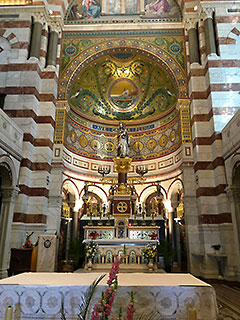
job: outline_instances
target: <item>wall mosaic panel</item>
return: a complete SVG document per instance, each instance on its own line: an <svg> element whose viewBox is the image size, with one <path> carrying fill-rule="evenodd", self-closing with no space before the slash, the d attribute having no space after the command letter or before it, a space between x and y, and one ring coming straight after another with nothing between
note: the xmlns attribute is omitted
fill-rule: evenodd
<svg viewBox="0 0 240 320"><path fill-rule="evenodd" d="M146 121L149 116L153 119L161 117L175 107L177 100L178 93L176 84L166 71L157 63L139 55L121 53L106 56L94 61L93 63L76 75L69 89L68 100L72 110L81 115L90 119L103 120L129 121L144 120Z"/></svg>
<svg viewBox="0 0 240 320"><path fill-rule="evenodd" d="M187 98L187 92L184 55L185 51L182 30L170 30L168 35L166 32L142 32L142 37L139 37L141 33L136 32L120 33L120 37L124 37L124 41L115 38L118 34L109 32L96 34L91 33L87 34L73 33L64 35L62 48L61 73L58 98L64 101L68 100L71 107L74 112L86 117L100 122L111 121L130 121L136 123L154 120L163 116L164 112L171 110L179 97L183 99ZM130 97L123 95L130 92Z"/></svg>
<svg viewBox="0 0 240 320"><path fill-rule="evenodd" d="M65 131L65 147L71 151L79 155L90 158L95 159L113 160L117 153L116 147L117 143L117 132L103 132L86 128L72 120L70 117L67 117ZM144 132L130 133L129 131L130 141L130 157L132 157L133 161L151 159L161 157L177 150L181 143L180 134L179 119L177 115L174 119L165 125L159 128Z"/></svg>

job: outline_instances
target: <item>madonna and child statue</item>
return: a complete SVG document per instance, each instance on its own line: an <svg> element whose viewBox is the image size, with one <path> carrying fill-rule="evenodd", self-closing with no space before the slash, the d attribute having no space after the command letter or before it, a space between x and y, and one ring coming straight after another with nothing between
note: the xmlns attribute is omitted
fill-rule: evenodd
<svg viewBox="0 0 240 320"><path fill-rule="evenodd" d="M124 123L119 123L118 132L118 140L117 155L118 157L123 158L128 157L129 155L130 140L128 134L127 129Z"/></svg>

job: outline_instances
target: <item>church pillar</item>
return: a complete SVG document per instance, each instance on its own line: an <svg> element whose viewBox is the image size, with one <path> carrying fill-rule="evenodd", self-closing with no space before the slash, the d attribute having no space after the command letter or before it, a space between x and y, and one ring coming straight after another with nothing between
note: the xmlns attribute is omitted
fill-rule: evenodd
<svg viewBox="0 0 240 320"><path fill-rule="evenodd" d="M206 55L212 54L216 54L216 47L215 36L213 20L212 16L213 12L213 9L211 8L205 8L204 11L204 23L205 39L206 51Z"/></svg>
<svg viewBox="0 0 240 320"><path fill-rule="evenodd" d="M40 58L41 42L42 33L43 23L43 16L39 14L40 15L36 14L34 18L33 29L31 39L30 57L35 57L39 59Z"/></svg>
<svg viewBox="0 0 240 320"><path fill-rule="evenodd" d="M47 66L50 65L56 66L57 53L58 41L58 32L56 28L54 26L50 25L49 43L47 55Z"/></svg>
<svg viewBox="0 0 240 320"><path fill-rule="evenodd" d="M9 261L9 254L11 235L11 226L13 219L13 213L17 195L18 195L19 190L15 188L6 188L2 190L2 200L0 216L0 224L1 228L0 237L0 279L8 276L7 272Z"/></svg>
<svg viewBox="0 0 240 320"><path fill-rule="evenodd" d="M190 62L190 64L195 62L199 63L200 61L200 56L198 38L197 21L198 20L194 18L190 18L185 22L185 26L187 30L188 36L188 47Z"/></svg>
<svg viewBox="0 0 240 320"><path fill-rule="evenodd" d="M57 165L52 166L51 173L51 182L49 192L48 212L47 219L47 232L51 234L54 234L55 232L59 233L60 225L61 214L62 200L62 183L63 167L61 164Z"/></svg>
<svg viewBox="0 0 240 320"><path fill-rule="evenodd" d="M230 202L233 230L234 243L235 255L235 260L237 264L236 269L236 273L238 281L240 281L240 188L232 186L226 188L227 195ZM232 265L232 261L228 261L228 265ZM232 243L228 243L230 244L225 244L225 246L229 245L232 246ZM231 256L228 256L228 259L231 259ZM226 251L228 251L228 248L225 248Z"/></svg>

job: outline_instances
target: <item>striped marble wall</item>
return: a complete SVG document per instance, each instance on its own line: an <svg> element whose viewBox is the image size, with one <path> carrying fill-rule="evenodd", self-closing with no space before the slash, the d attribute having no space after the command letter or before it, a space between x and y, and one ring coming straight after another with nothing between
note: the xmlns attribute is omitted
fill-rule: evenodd
<svg viewBox="0 0 240 320"><path fill-rule="evenodd" d="M48 30L57 32L60 38L61 29L58 23L43 10L39 14L39 6L36 13L32 7L30 12L26 13L27 9L19 8L19 17L15 19L6 19L0 22L0 31L1 43L3 47L2 56L6 58L0 60L0 93L6 94L5 102L3 108L7 115L12 118L23 132L23 157L21 164L19 175L19 193L15 208L13 222L17 223L36 224L37 229L41 224L44 231L48 213L49 187L51 179L51 163L53 155L53 143L55 120L55 103L57 95L57 89L59 70L60 40L58 41L58 45L56 66L50 65L46 66L46 58L47 46L49 35ZM31 30L31 17L42 24L42 29L40 55L39 59L35 57L29 57L30 38ZM9 15L16 9L9 7L4 9L4 14ZM20 236L16 241L16 245L20 244L22 240Z"/></svg>

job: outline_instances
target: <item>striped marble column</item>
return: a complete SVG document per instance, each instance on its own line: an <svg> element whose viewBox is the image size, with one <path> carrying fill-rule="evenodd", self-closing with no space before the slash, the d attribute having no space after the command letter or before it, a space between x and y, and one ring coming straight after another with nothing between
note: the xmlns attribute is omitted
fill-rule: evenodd
<svg viewBox="0 0 240 320"><path fill-rule="evenodd" d="M205 254L205 264L202 270L202 275L208 277L217 277L216 261L208 255L214 250L210 247L214 244L224 242L223 238L228 235L222 227L231 222L231 217L225 191L226 185L226 181L222 156L222 140L221 135L216 129L213 116L212 94L211 79L209 75L209 66L211 62L208 58L202 61L202 65L194 63L188 67L188 79L189 93L191 100L191 118L195 176L196 192L198 208L200 253ZM206 23L204 24L205 48L205 58L213 49L213 43L207 44L208 34L206 37L206 32L211 33L212 29L206 28ZM199 254L199 262L202 262Z"/></svg>

